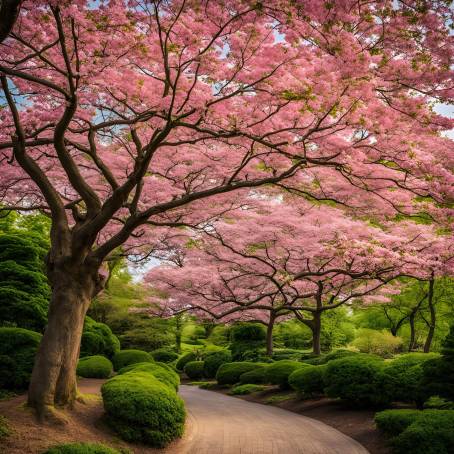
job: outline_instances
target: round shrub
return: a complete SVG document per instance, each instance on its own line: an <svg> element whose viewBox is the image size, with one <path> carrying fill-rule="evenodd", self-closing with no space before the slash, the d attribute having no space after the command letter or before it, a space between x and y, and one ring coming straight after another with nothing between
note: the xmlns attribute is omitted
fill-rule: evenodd
<svg viewBox="0 0 454 454"><path fill-rule="evenodd" d="M230 331L230 343L229 348L232 353L232 359L235 361L244 361L246 358L245 354L247 353L247 358L250 360L259 360L259 356L263 355L265 346L266 332L263 325L256 323L240 323L233 325Z"/></svg>
<svg viewBox="0 0 454 454"><path fill-rule="evenodd" d="M36 353L42 336L38 333L20 328L0 327L0 388L21 390L28 387Z"/></svg>
<svg viewBox="0 0 454 454"><path fill-rule="evenodd" d="M232 361L232 356L230 352L226 350L222 350L217 352L213 352L206 355L204 361L204 371L205 377L210 378L215 378L217 371L222 364L227 363Z"/></svg>
<svg viewBox="0 0 454 454"><path fill-rule="evenodd" d="M391 399L389 392L383 387L383 377L384 361L378 358L367 355L358 355L336 360L327 363L324 378L327 386L324 390L329 397L341 398L349 404L358 407L372 407L383 406L389 403Z"/></svg>
<svg viewBox="0 0 454 454"><path fill-rule="evenodd" d="M232 388L230 392L231 395L247 395L256 392L262 391L267 388L266 387L262 385L252 384L241 384Z"/></svg>
<svg viewBox="0 0 454 454"><path fill-rule="evenodd" d="M249 362L233 362L231 363L226 363L221 365L218 370L216 375L216 379L219 385L231 385L239 382L241 375L254 369L257 367L257 363Z"/></svg>
<svg viewBox="0 0 454 454"><path fill-rule="evenodd" d="M69 444L59 445L48 449L44 454L121 454L120 451L101 444L79 443L73 443Z"/></svg>
<svg viewBox="0 0 454 454"><path fill-rule="evenodd" d="M400 409L396 410L387 410L379 412L375 415L375 422L378 428L388 436L395 436L401 433L408 427L417 419L421 412L419 410L407 409Z"/></svg>
<svg viewBox="0 0 454 454"><path fill-rule="evenodd" d="M116 376L105 383L102 388L102 395L105 409L109 423L112 427L124 440L134 442L142 442L155 447L164 447L174 439L181 436L184 430L185 410L183 401L170 387L165 385L151 374L146 372L133 371Z"/></svg>
<svg viewBox="0 0 454 454"><path fill-rule="evenodd" d="M100 355L91 356L80 359L77 368L77 375L87 378L107 378L111 376L113 371L113 366L110 360Z"/></svg>
<svg viewBox="0 0 454 454"><path fill-rule="evenodd" d="M189 352L180 356L175 366L178 371L183 371L185 366L188 362L195 361L199 358L195 352Z"/></svg>
<svg viewBox="0 0 454 454"><path fill-rule="evenodd" d="M186 364L184 368L185 373L190 379L194 380L198 380L202 378L204 378L204 361L191 361Z"/></svg>
<svg viewBox="0 0 454 454"><path fill-rule="evenodd" d="M114 355L112 361L115 371L119 370L126 366L137 363L148 362L153 362L153 359L150 354L144 351L131 349L129 350L122 350Z"/></svg>
<svg viewBox="0 0 454 454"><path fill-rule="evenodd" d="M165 384L171 387L177 391L179 387L180 381L180 376L165 363L155 363L146 362L142 363L135 363L125 367L118 372L119 376L132 371L141 372L146 372L151 374L160 381Z"/></svg>
<svg viewBox="0 0 454 454"><path fill-rule="evenodd" d="M120 341L112 332L109 326L103 323L97 322L87 316L85 319L81 342L81 348L80 355L81 357L98 355L102 355L111 358L118 352L120 351Z"/></svg>
<svg viewBox="0 0 454 454"><path fill-rule="evenodd" d="M359 330L359 333L352 343L353 346L363 353L375 354L387 358L392 357L401 347L403 343L403 339L397 336L393 336L390 332L364 328Z"/></svg>
<svg viewBox="0 0 454 454"><path fill-rule="evenodd" d="M300 368L291 373L288 380L290 386L299 393L305 396L311 396L322 395L324 392L325 381L324 383L324 372L326 367L322 365L317 366L313 365L307 365L309 366Z"/></svg>
<svg viewBox="0 0 454 454"><path fill-rule="evenodd" d="M276 361L285 360L298 360L301 358L302 352L301 350L293 349L274 349L273 356L272 354L272 359Z"/></svg>
<svg viewBox="0 0 454 454"><path fill-rule="evenodd" d="M287 360L282 360L271 364L266 367L265 372L266 382L271 384L278 385L283 389L289 388L289 383L288 381L289 375L299 368L310 367L303 363L297 361Z"/></svg>
<svg viewBox="0 0 454 454"><path fill-rule="evenodd" d="M265 370L267 366L265 365L257 365L256 368L248 372L246 372L241 375L239 380L241 384L266 384L266 374Z"/></svg>
<svg viewBox="0 0 454 454"><path fill-rule="evenodd" d="M153 351L150 353L153 359L158 362L169 363L170 363L178 359L178 354L170 350L162 348L163 349L158 349Z"/></svg>
<svg viewBox="0 0 454 454"><path fill-rule="evenodd" d="M310 363L316 365L326 364L327 363L331 361L347 357L354 356L358 354L359 353L351 350L342 349L338 349L340 350L335 350L331 352L324 355L318 356L320 357L310 359Z"/></svg>

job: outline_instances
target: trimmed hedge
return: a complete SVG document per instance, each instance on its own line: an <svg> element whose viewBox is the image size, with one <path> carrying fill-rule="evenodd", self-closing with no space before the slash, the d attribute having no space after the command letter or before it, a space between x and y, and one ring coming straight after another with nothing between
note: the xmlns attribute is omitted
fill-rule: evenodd
<svg viewBox="0 0 454 454"><path fill-rule="evenodd" d="M112 332L109 326L103 323L98 322L87 316L85 318L83 331L81 341L80 357L102 355L111 358L120 351L120 341Z"/></svg>
<svg viewBox="0 0 454 454"><path fill-rule="evenodd" d="M383 385L384 381L383 372L385 363L381 358L365 355L357 355L335 360L327 363L324 377L326 384L325 392L330 397L340 398L350 405L357 407L376 407L388 405L392 399L389 390L385 389Z"/></svg>
<svg viewBox="0 0 454 454"><path fill-rule="evenodd" d="M238 383L241 375L245 373L255 369L257 367L257 363L249 362L234 362L230 363L226 363L221 365L218 370L216 375L216 379L219 385L232 385Z"/></svg>
<svg viewBox="0 0 454 454"><path fill-rule="evenodd" d="M118 371L123 368L129 365L137 363L148 362L154 362L154 361L150 354L141 350L137 350L131 349L129 350L122 350L114 355L112 361L115 371Z"/></svg>
<svg viewBox="0 0 454 454"><path fill-rule="evenodd" d="M139 372L145 372L150 373L156 378L164 384L169 386L177 392L179 387L180 382L180 378L178 374L170 367L164 363L155 363L146 362L142 363L135 363L125 367L118 372L119 376L132 371Z"/></svg>
<svg viewBox="0 0 454 454"><path fill-rule="evenodd" d="M318 357L308 358L307 362L316 365L320 365L325 364L331 361L344 358L358 355L359 353L351 350L343 349L339 349ZM304 358L303 361L307 361Z"/></svg>
<svg viewBox="0 0 454 454"><path fill-rule="evenodd" d="M233 387L229 394L234 395L247 395L256 392L262 391L267 388L266 387L262 385L252 384L242 384Z"/></svg>
<svg viewBox="0 0 454 454"><path fill-rule="evenodd" d="M306 367L300 368L291 373L288 379L289 385L300 394L304 396L313 396L322 395L324 392L325 383L324 378L324 374L326 367L325 365L321 365L317 366L313 365L309 365Z"/></svg>
<svg viewBox="0 0 454 454"><path fill-rule="evenodd" d="M266 373L265 368L266 370L267 365L257 365L256 368L248 372L246 372L241 375L239 380L241 384L266 384Z"/></svg>
<svg viewBox="0 0 454 454"><path fill-rule="evenodd" d="M170 363L178 359L178 354L172 351L167 349L161 348L162 349L157 349L153 351L150 353L153 359L158 362L169 363Z"/></svg>
<svg viewBox="0 0 454 454"><path fill-rule="evenodd" d="M184 368L184 372L190 379L194 380L198 380L205 377L204 372L204 361L191 361L186 364Z"/></svg>
<svg viewBox="0 0 454 454"><path fill-rule="evenodd" d="M190 353L183 354L177 361L175 366L178 371L183 371L185 366L188 362L195 361L199 358L198 357L197 354L193 352L188 352Z"/></svg>
<svg viewBox="0 0 454 454"><path fill-rule="evenodd" d="M0 388L22 390L28 387L36 353L42 336L38 333L20 328L0 327Z"/></svg>
<svg viewBox="0 0 454 454"><path fill-rule="evenodd" d="M80 359L77 368L77 375L82 377L89 378L107 378L111 376L113 372L113 366L110 360L104 357L105 356L95 355L96 356L91 356Z"/></svg>
<svg viewBox="0 0 454 454"><path fill-rule="evenodd" d="M47 450L44 454L121 454L121 452L117 450L101 444L79 443L72 443L68 444L58 445Z"/></svg>
<svg viewBox="0 0 454 454"><path fill-rule="evenodd" d="M133 370L108 380L102 387L102 396L109 424L124 440L132 442L142 442L155 447L163 447L184 433L185 410L183 401L171 387L165 385L150 373Z"/></svg>
<svg viewBox="0 0 454 454"><path fill-rule="evenodd" d="M265 372L266 382L271 384L278 385L283 389L289 389L289 383L288 379L291 373L300 368L309 367L308 365L297 361L287 360L283 360L270 364L266 367Z"/></svg>
<svg viewBox="0 0 454 454"><path fill-rule="evenodd" d="M230 352L226 350L222 350L217 352L213 352L206 355L204 359L204 373L205 377L210 378L215 378L217 371L222 364L232 362L232 356Z"/></svg>
<svg viewBox="0 0 454 454"><path fill-rule="evenodd" d="M422 411L414 410L387 410L376 415L375 420L378 427L386 434L391 437L390 441L393 448L393 453L398 454L407 454L411 452L413 454L451 454L454 450L454 410L426 410Z"/></svg>

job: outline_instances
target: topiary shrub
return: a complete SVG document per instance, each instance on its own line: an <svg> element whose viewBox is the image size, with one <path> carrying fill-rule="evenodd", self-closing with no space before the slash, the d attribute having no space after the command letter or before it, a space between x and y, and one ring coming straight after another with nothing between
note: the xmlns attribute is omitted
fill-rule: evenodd
<svg viewBox="0 0 454 454"><path fill-rule="evenodd" d="M42 336L38 333L20 328L0 327L0 388L21 390L28 387L36 353Z"/></svg>
<svg viewBox="0 0 454 454"><path fill-rule="evenodd" d="M171 387L165 385L150 373L133 370L108 380L102 387L102 394L104 406L109 424L124 440L134 442L142 442L155 447L164 447L174 439L181 436L184 430L185 412L184 403Z"/></svg>
<svg viewBox="0 0 454 454"><path fill-rule="evenodd" d="M44 454L121 454L121 451L117 450L101 444L81 443L73 443L69 444L65 444L56 446L48 449Z"/></svg>
<svg viewBox="0 0 454 454"><path fill-rule="evenodd" d="M81 341L81 348L80 355L81 357L98 355L102 355L111 358L120 351L120 341L112 332L110 328L106 324L94 321L93 319L87 316L84 322L84 326Z"/></svg>
<svg viewBox="0 0 454 454"><path fill-rule="evenodd" d="M262 391L267 388L266 387L262 385L252 384L243 384L235 386L234 386L229 393L229 394L234 395L247 395L256 392Z"/></svg>
<svg viewBox="0 0 454 454"><path fill-rule="evenodd" d="M289 389L289 384L288 379L291 373L300 368L309 367L309 366L303 363L297 361L287 360L282 360L271 364L266 367L265 372L266 382L271 384L278 385L283 389Z"/></svg>
<svg viewBox="0 0 454 454"><path fill-rule="evenodd" d="M110 360L100 355L96 355L80 359L77 368L77 375L87 378L107 378L111 376L113 372L113 366Z"/></svg>
<svg viewBox="0 0 454 454"><path fill-rule="evenodd" d="M210 378L215 378L217 371L222 364L232 362L232 356L230 352L226 350L222 350L217 352L213 352L206 355L204 359L204 373L205 377Z"/></svg>
<svg viewBox="0 0 454 454"><path fill-rule="evenodd" d="M165 384L171 387L177 392L179 387L180 382L180 378L178 374L170 367L164 363L155 363L145 362L143 363L135 363L125 367L121 369L117 374L122 375L131 371L141 372L145 372L150 373L160 381Z"/></svg>
<svg viewBox="0 0 454 454"><path fill-rule="evenodd" d="M324 394L324 389L325 385L324 378L325 365L321 365L317 366L313 365L309 365L306 367L300 368L291 373L288 379L289 385L296 391L303 396L316 396Z"/></svg>
<svg viewBox="0 0 454 454"><path fill-rule="evenodd" d="M243 373L240 377L239 380L241 384L265 384L267 381L265 368L266 370L267 365L257 365L256 368L248 372Z"/></svg>
<svg viewBox="0 0 454 454"><path fill-rule="evenodd" d="M177 361L175 366L178 371L183 371L186 364L189 362L198 360L198 355L194 352L188 352L190 353L183 354Z"/></svg>
<svg viewBox="0 0 454 454"><path fill-rule="evenodd" d="M340 398L350 405L357 407L371 407L384 406L390 403L392 397L388 390L384 389L383 384L383 377L384 361L379 358L368 355L356 355L353 356L331 361L327 363L324 377L326 384L325 392L330 397Z"/></svg>
<svg viewBox="0 0 454 454"><path fill-rule="evenodd" d="M178 359L178 354L170 350L162 348L163 349L157 349L153 351L150 353L153 359L158 362L169 363L170 363Z"/></svg>
<svg viewBox="0 0 454 454"><path fill-rule="evenodd" d="M112 361L115 371L118 371L123 368L129 365L137 363L148 362L154 362L150 354L144 351L130 349L132 350L122 350L114 355Z"/></svg>
<svg viewBox="0 0 454 454"><path fill-rule="evenodd" d="M190 379L194 380L198 380L202 378L204 378L204 361L191 361L186 364L184 368L185 373Z"/></svg>
<svg viewBox="0 0 454 454"><path fill-rule="evenodd" d="M218 370L216 375L216 379L219 385L230 385L238 383L241 375L245 373L255 369L257 367L257 363L249 362L234 362L230 363L226 363L221 365Z"/></svg>
<svg viewBox="0 0 454 454"><path fill-rule="evenodd" d="M229 348L232 354L232 359L235 361L243 361L246 359L245 354L247 352L248 359L253 360L256 356L259 361L259 356L263 356L266 336L266 332L263 325L256 323L237 323L230 329L230 343Z"/></svg>
<svg viewBox="0 0 454 454"><path fill-rule="evenodd" d="M449 454L454 452L454 410L434 410L414 411L390 410L376 415L376 422L378 427L388 435L392 437L390 441L393 448L393 453L398 454ZM399 412L396 417L395 412Z"/></svg>

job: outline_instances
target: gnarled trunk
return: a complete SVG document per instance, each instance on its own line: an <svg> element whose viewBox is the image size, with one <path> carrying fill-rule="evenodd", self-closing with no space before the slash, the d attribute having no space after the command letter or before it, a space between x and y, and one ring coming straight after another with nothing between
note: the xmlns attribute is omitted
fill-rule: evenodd
<svg viewBox="0 0 454 454"><path fill-rule="evenodd" d="M411 352L415 349L416 334L415 327L415 312L412 312L409 317L410 334L410 338L409 342L408 351Z"/></svg>
<svg viewBox="0 0 454 454"><path fill-rule="evenodd" d="M313 314L312 327L311 326L312 331L312 335L313 341L312 340L313 353L317 355L321 355L321 312L314 312Z"/></svg>

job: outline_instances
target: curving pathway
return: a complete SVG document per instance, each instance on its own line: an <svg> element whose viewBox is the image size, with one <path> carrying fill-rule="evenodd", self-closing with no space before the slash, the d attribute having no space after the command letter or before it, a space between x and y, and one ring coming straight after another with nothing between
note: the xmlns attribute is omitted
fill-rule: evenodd
<svg viewBox="0 0 454 454"><path fill-rule="evenodd" d="M170 454L369 454L367 450L354 440L322 422L275 407L255 403L186 385L181 385L180 394L185 401L188 413L188 424L183 439L172 444L167 450L161 451ZM83 393L98 393L103 380L81 380L79 387Z"/></svg>

